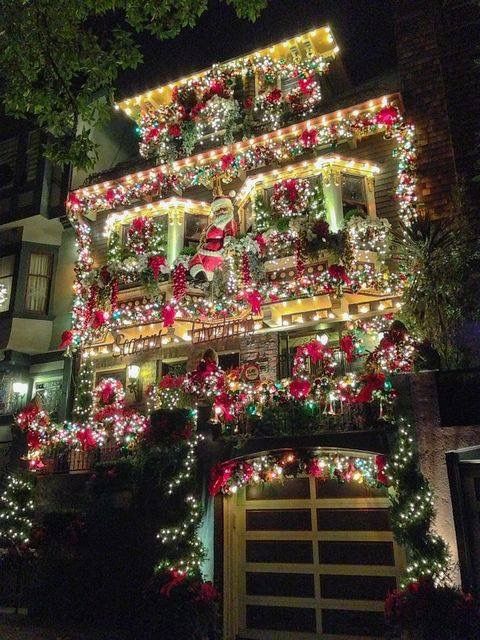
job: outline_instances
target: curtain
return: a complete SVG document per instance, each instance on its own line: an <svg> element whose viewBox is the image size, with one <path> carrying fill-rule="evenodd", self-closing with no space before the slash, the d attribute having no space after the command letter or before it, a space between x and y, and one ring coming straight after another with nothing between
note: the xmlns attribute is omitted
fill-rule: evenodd
<svg viewBox="0 0 480 640"><path fill-rule="evenodd" d="M47 309L49 291L50 287L51 269L51 255L47 254L31 253L30 258L29 274L27 282L26 301L25 305L27 310L39 313L45 313Z"/></svg>

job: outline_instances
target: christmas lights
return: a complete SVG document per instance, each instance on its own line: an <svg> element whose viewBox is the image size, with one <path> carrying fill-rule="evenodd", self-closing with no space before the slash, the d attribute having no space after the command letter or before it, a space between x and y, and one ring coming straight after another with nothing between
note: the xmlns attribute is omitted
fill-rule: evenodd
<svg viewBox="0 0 480 640"><path fill-rule="evenodd" d="M18 475L11 474L6 476L5 481L5 487L3 492L0 496L0 539L18 547L22 545L28 545L33 524L34 504L32 499L33 487L32 482Z"/></svg>

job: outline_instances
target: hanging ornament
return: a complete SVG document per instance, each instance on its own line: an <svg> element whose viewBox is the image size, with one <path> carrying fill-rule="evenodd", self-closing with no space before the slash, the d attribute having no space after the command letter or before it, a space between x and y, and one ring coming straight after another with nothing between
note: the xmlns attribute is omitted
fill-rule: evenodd
<svg viewBox="0 0 480 640"><path fill-rule="evenodd" d="M241 263L242 281L244 287L248 287L252 284L252 280L250 268L250 260L247 252L243 252L241 259Z"/></svg>
<svg viewBox="0 0 480 640"><path fill-rule="evenodd" d="M179 262L175 267L172 274L173 286L173 296L177 302L183 300L187 292L187 271L185 266L183 262Z"/></svg>

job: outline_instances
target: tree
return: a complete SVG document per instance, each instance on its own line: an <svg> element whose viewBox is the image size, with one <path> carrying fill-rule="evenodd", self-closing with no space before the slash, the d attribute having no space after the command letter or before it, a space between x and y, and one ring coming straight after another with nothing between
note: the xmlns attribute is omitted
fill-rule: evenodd
<svg viewBox="0 0 480 640"><path fill-rule="evenodd" d="M24 0L3 0L0 15L0 75L3 81L3 100L6 113L18 118L32 118L49 136L46 153L51 160L61 164L70 163L78 168L89 169L94 165L98 151L90 136L91 129L108 118L114 85L121 71L135 68L143 60L140 48L134 37L135 33L147 32L162 40L173 38L185 27L193 27L208 7L208 0L55 0ZM240 18L255 20L266 5L268 0L224 0L232 5Z"/></svg>
<svg viewBox="0 0 480 640"><path fill-rule="evenodd" d="M444 367L453 368L470 364L477 345L468 344L468 335L471 331L473 323L478 320L479 270L480 256L472 217L468 216L463 203L457 203L455 214L439 219L421 218L402 230L397 239L396 245L401 268L406 278L403 300L402 316L410 330L420 336L431 341L441 358Z"/></svg>

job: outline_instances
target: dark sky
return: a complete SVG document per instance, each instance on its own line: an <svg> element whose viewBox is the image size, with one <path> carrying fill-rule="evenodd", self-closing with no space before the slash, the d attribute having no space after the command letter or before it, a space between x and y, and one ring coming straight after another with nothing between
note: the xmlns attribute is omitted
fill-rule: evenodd
<svg viewBox="0 0 480 640"><path fill-rule="evenodd" d="M119 84L117 98L131 96L163 83L171 81L220 61L244 54L273 42L279 41L312 28L329 24L340 47L340 55L354 84L358 84L395 66L395 52L392 3L388 0L271 0L259 19L254 23L238 19L233 9L222 2L212 0L208 11L202 15L195 29L185 29L176 39L162 42L150 37L141 36L145 63L135 71L126 73Z"/></svg>

